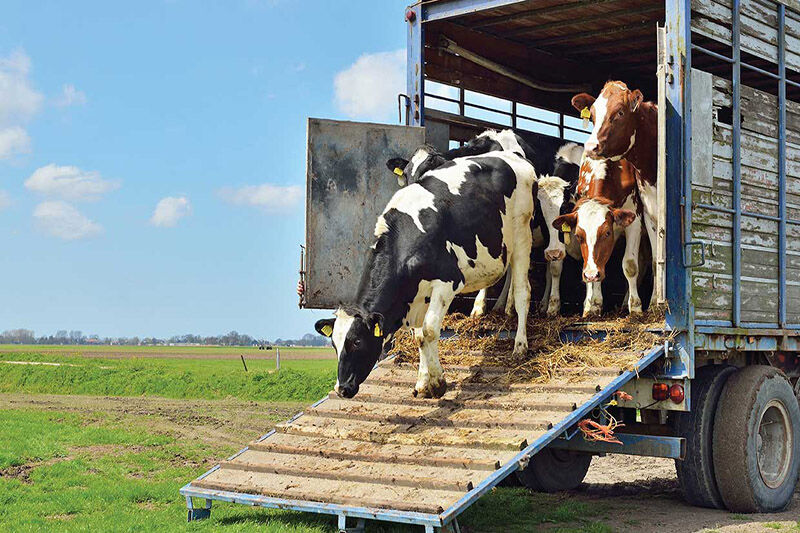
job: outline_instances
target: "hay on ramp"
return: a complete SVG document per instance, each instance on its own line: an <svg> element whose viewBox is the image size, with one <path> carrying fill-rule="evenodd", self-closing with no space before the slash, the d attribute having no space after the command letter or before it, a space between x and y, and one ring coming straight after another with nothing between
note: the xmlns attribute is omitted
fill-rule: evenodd
<svg viewBox="0 0 800 533"><path fill-rule="evenodd" d="M584 319L577 317L529 317L527 327L529 348L527 354L520 356L512 355L517 317L508 317L501 313L492 313L482 317L468 317L461 314L451 314L445 318L443 328L454 331L454 337L439 340L439 357L443 365L502 367L510 369L507 378L517 382L546 382L555 377L564 377L564 369L570 369L568 376L580 376L579 369L595 367L610 367L631 370L644 351L664 342L671 334L664 331L664 314L658 310L635 316L614 316L587 323ZM396 355L395 362L418 364L418 346L412 331L398 333L391 354ZM602 339L587 338L575 343L561 341L560 335L563 329L579 328L589 332L607 332Z"/></svg>

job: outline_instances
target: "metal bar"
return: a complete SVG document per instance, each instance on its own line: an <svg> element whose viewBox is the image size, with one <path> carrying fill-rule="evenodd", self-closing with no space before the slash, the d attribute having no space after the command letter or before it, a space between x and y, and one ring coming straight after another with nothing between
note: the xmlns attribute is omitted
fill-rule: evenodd
<svg viewBox="0 0 800 533"><path fill-rule="evenodd" d="M447 523L458 515L509 475L519 469L522 462L526 462L530 457L552 442L559 435L590 414L595 407L606 400L623 385L635 377L644 369L664 353L664 346L657 346L652 349L638 361L634 369L622 373L584 404L561 420L549 431L530 444L506 464L491 474L472 490L440 515L442 522Z"/></svg>
<svg viewBox="0 0 800 533"><path fill-rule="evenodd" d="M697 203L693 205L696 208L700 208L715 212L719 212L731 214L737 213L734 209L710 204L701 203ZM740 215L743 217L747 217L779 222L783 219L781 217L740 210ZM784 219L785 221L791 223L789 219Z"/></svg>
<svg viewBox="0 0 800 533"><path fill-rule="evenodd" d="M754 71L772 79L779 80L780 76L771 72L765 70L745 62L740 62L740 65L752 71Z"/></svg>
<svg viewBox="0 0 800 533"><path fill-rule="evenodd" d="M452 0L424 4L423 17L422 19L424 23L478 13L482 11L504 7L525 2L526 0ZM416 7L423 3L420 2Z"/></svg>
<svg viewBox="0 0 800 533"><path fill-rule="evenodd" d="M779 82L778 92L779 108L779 140L778 145L779 201L779 316L778 321L781 327L785 327L787 322L787 196L786 159L786 47L785 20L785 8L784 4L778 4L778 56Z"/></svg>
<svg viewBox="0 0 800 533"><path fill-rule="evenodd" d="M796 88L800 88L800 83L792 81L792 80L787 79L786 78L785 83Z"/></svg>
<svg viewBox="0 0 800 533"><path fill-rule="evenodd" d="M517 125L517 102L513 100L511 102L511 109L512 129L516 129Z"/></svg>
<svg viewBox="0 0 800 533"><path fill-rule="evenodd" d="M445 51L463 58L482 67L527 86L541 91L561 93L563 92L570 93L590 90L591 85L587 83L581 84L562 84L537 81L506 66L489 59L461 46L454 41L443 35L440 38L439 48Z"/></svg>
<svg viewBox="0 0 800 533"><path fill-rule="evenodd" d="M733 59L729 57L710 50L701 46L693 43L691 47L694 52L694 50L699 51L705 54L725 62L729 63L733 63Z"/></svg>
<svg viewBox="0 0 800 533"><path fill-rule="evenodd" d="M732 246L732 275L733 307L732 314L734 325L739 326L741 322L741 218L741 72L740 61L741 57L740 36L740 0L732 0L732 47L733 51L732 78L733 129L732 144L733 183L732 188L734 210L732 224L733 241Z"/></svg>
<svg viewBox="0 0 800 533"><path fill-rule="evenodd" d="M363 518L420 525L440 527L444 524L438 515L414 512L371 508L283 499L249 494L198 488L187 485L180 489L180 493L187 497L200 497L208 499L271 508L295 510L320 514L345 515L349 517Z"/></svg>
<svg viewBox="0 0 800 533"><path fill-rule="evenodd" d="M422 22L423 10L422 4L418 4L408 8L406 13L407 35L407 59L406 63L407 73L407 84L406 93L410 99L409 120L409 126L424 126L424 34Z"/></svg>
<svg viewBox="0 0 800 533"><path fill-rule="evenodd" d="M685 458L686 443L684 438L649 435L615 433L615 435L622 444L602 442L590 442L583 439L582 435L577 435L568 440L556 439L550 444L548 448L594 453L609 453L680 459Z"/></svg>

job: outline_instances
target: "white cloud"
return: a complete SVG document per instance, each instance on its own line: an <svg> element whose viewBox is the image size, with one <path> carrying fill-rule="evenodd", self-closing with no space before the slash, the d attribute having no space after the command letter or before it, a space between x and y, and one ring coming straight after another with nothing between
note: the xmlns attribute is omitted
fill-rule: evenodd
<svg viewBox="0 0 800 533"><path fill-rule="evenodd" d="M97 171L84 171L74 166L58 166L53 164L38 168L25 182L25 186L30 190L47 196L56 197L68 200L85 201L92 201L98 199L104 194L120 187L119 180L104 180Z"/></svg>
<svg viewBox="0 0 800 533"><path fill-rule="evenodd" d="M43 99L43 95L34 89L29 76L31 65L30 58L21 50L15 50L7 56L0 56L0 160L9 158L15 155L31 152L31 140L22 124L29 120L40 110Z"/></svg>
<svg viewBox="0 0 800 533"><path fill-rule="evenodd" d="M2 210L10 206L11 204L11 198L9 194L5 191L4 190L0 190L0 210Z"/></svg>
<svg viewBox="0 0 800 533"><path fill-rule="evenodd" d="M349 117L372 120L389 120L396 112L398 94L405 92L405 64L406 54L405 50L362 55L351 66L337 74L334 80L336 106Z"/></svg>
<svg viewBox="0 0 800 533"><path fill-rule="evenodd" d="M31 65L30 58L21 50L17 50L5 57L0 57L0 125L16 124L29 119L39 111L43 98L41 94L33 88L29 76Z"/></svg>
<svg viewBox="0 0 800 533"><path fill-rule="evenodd" d="M102 233L102 227L88 218L71 205L62 201L46 201L36 206L33 215L36 225L40 230L51 236L66 240L74 240L91 237Z"/></svg>
<svg viewBox="0 0 800 533"><path fill-rule="evenodd" d="M85 93L79 90L72 84L65 84L62 88L62 93L55 101L55 106L64 107L75 105L84 105L87 101Z"/></svg>
<svg viewBox="0 0 800 533"><path fill-rule="evenodd" d="M191 206L187 197L165 197L159 201L150 220L151 225L162 227L174 227L180 219L191 213Z"/></svg>
<svg viewBox="0 0 800 533"><path fill-rule="evenodd" d="M253 186L245 186L238 188L226 188L220 189L219 194L223 200L234 205L257 207L268 213L286 212L297 206L303 198L303 189L299 186L280 186L268 184Z"/></svg>
<svg viewBox="0 0 800 533"><path fill-rule="evenodd" d="M24 128L17 126L13 126L4 129L0 129L0 160L7 159L19 154L31 153L31 140Z"/></svg>

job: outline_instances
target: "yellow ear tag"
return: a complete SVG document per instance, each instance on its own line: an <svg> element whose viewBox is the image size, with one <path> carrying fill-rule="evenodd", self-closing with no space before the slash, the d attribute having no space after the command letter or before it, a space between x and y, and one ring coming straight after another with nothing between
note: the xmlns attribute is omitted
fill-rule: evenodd
<svg viewBox="0 0 800 533"><path fill-rule="evenodd" d="M571 240L571 228L568 224L564 223L562 225L561 231L563 232L564 236L564 244L569 245Z"/></svg>
<svg viewBox="0 0 800 533"><path fill-rule="evenodd" d="M398 167L396 167L393 172L397 175L400 176L404 175L403 174L403 169L401 169Z"/></svg>
<svg viewBox="0 0 800 533"><path fill-rule="evenodd" d="M321 328L321 330L324 336L330 337L332 334L333 329L331 325L326 325Z"/></svg>
<svg viewBox="0 0 800 533"><path fill-rule="evenodd" d="M382 337L382 331L379 324L376 323L374 329L374 336L377 337Z"/></svg>
<svg viewBox="0 0 800 533"><path fill-rule="evenodd" d="M584 129L588 128L589 122L591 118L591 113L588 107L584 107L581 111L580 116L583 120L583 127Z"/></svg>

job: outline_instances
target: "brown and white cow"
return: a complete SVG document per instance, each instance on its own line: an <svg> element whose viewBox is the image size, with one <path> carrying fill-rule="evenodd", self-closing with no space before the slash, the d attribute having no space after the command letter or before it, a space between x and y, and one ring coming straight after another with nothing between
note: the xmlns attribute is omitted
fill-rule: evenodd
<svg viewBox="0 0 800 533"><path fill-rule="evenodd" d="M638 292L639 250L641 238L641 211L636 182L637 170L626 160L594 159L584 156L581 166L578 192L581 197L572 212L558 217L552 225L558 229L569 229L579 247L583 262L583 279L587 286L583 316L598 314L602 311L601 281L605 278L605 269L618 238L624 233L626 241L623 263L623 272L628 282L628 308L631 313L641 313L642 305Z"/></svg>
<svg viewBox="0 0 800 533"><path fill-rule="evenodd" d="M618 81L608 81L597 99L583 92L572 98L572 105L578 110L589 109L594 126L591 136L585 144L585 156L594 159L618 161L623 158L630 162L637 170L637 186L642 205L644 224L651 244L652 260L656 260L658 203L657 198L657 123L658 111L656 103L643 101L643 96L640 90L630 90L625 83Z"/></svg>

